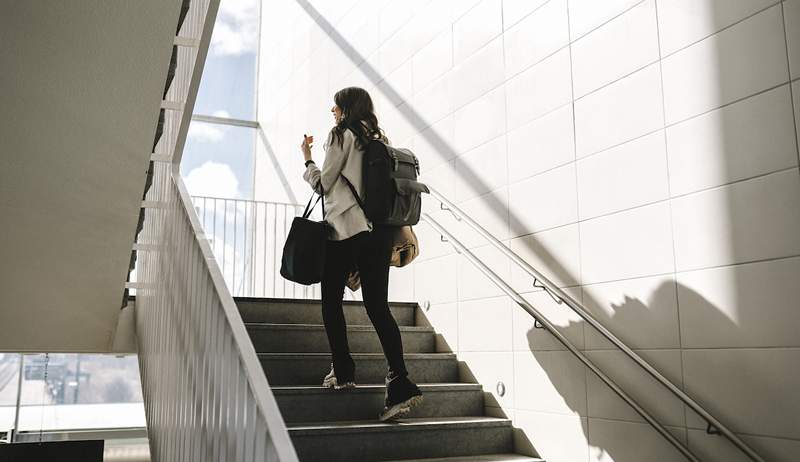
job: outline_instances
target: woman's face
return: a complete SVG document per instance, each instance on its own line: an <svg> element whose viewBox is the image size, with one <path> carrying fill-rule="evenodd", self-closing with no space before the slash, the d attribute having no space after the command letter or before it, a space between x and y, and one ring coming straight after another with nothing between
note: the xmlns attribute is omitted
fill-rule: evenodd
<svg viewBox="0 0 800 462"><path fill-rule="evenodd" d="M335 123L339 123L342 117L342 113L341 108L337 107L339 106L335 104L334 105L331 109L331 111L333 114L335 119Z"/></svg>

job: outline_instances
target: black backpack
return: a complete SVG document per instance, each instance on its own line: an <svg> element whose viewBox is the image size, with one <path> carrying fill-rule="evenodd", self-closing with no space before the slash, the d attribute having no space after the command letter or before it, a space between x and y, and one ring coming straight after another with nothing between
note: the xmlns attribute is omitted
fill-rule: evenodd
<svg viewBox="0 0 800 462"><path fill-rule="evenodd" d="M419 173L419 161L410 150L391 147L379 140L374 139L369 141L364 153L362 171L364 194L363 201L359 196L350 182L346 180L357 201L365 213L366 217L374 224L395 226L414 225L419 222L421 211L421 193L429 193L427 186L416 180Z"/></svg>

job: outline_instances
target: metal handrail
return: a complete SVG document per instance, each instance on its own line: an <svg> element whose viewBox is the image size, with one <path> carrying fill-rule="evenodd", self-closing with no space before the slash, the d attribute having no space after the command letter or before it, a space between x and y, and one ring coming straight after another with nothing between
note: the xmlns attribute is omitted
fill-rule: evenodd
<svg viewBox="0 0 800 462"><path fill-rule="evenodd" d="M246 199L236 198L221 197L201 195L192 195L191 197L194 199L222 200L237 201L235 202L250 203L264 204L277 205L283 205L300 207L304 207L306 205L297 203L274 201L263 201Z"/></svg>
<svg viewBox="0 0 800 462"><path fill-rule="evenodd" d="M540 324L553 335L585 365L591 370L619 396L660 433L666 439L692 462L701 462L696 456L651 415L623 390L595 364L575 346L547 319L507 283L469 250L449 232L427 213L423 213L423 219L427 222L475 266L488 277L520 306L524 309Z"/></svg>
<svg viewBox="0 0 800 462"><path fill-rule="evenodd" d="M755 462L765 462L765 460L730 430L687 394L673 383L630 348L596 319L585 307L529 264L434 188L429 187L431 195L439 201L443 210L448 210L458 219L464 221L477 232L527 273L534 278L534 286L543 289L558 303L563 303L568 306L643 369L707 422L709 432L722 435ZM562 334L546 326L550 323L521 304L541 324L567 346ZM439 224L433 225L432 218L426 213L423 217L438 231L448 234ZM493 279L498 285L502 284L507 285L495 275ZM658 426L636 410L658 430ZM671 443L672 439L659 430ZM635 409L639 407L626 400Z"/></svg>

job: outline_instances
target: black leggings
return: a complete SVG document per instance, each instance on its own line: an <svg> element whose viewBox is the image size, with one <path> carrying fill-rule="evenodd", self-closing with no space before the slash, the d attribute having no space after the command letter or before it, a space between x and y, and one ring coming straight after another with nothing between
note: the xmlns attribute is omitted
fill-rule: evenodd
<svg viewBox="0 0 800 462"><path fill-rule="evenodd" d="M363 232L341 241L328 241L323 278L321 283L322 301L322 313L336 375L340 381L353 380L354 366L348 345L346 325L342 305L346 276L352 268L357 267L359 271L363 298L369 318L376 330L391 372L405 377L407 373L403 357L403 351L400 332L395 320L389 309L388 298L389 263L392 250L392 237L391 228L376 226L372 232Z"/></svg>

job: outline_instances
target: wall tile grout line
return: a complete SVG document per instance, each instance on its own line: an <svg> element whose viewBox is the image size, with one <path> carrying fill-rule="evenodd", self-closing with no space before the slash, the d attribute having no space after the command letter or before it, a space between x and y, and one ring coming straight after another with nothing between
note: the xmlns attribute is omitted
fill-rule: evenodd
<svg viewBox="0 0 800 462"><path fill-rule="evenodd" d="M774 7L783 1L781 0L777 0L771 4L742 18L732 23L694 41L668 53L662 56L662 60L670 57L678 53L717 35L722 32L727 30L737 25Z"/></svg>
<svg viewBox="0 0 800 462"><path fill-rule="evenodd" d="M423 49L434 41L444 32L448 26L451 30L451 41L455 42L453 26L482 2L478 1L463 14L456 19L449 21L449 25L441 28L434 36L434 37L419 47L416 52L400 63L393 68L385 70L387 77L410 61L413 61L414 57ZM434 83L442 77L446 75L448 71L453 71L459 66L481 52L486 48L495 40L504 35L504 31L486 40L486 42L466 56L457 64L455 63L454 48L454 42L450 52L453 54L453 65L449 70L435 79ZM411 19L397 30L395 34L399 33L401 29L405 27L415 19L415 14ZM381 47L390 39L388 39L380 44L375 52L379 54ZM387 80L387 78L383 78L376 84L379 85ZM412 102L403 100L403 102L397 105L408 104ZM428 85L419 90L426 90L430 85ZM416 92L412 92L413 96L416 96Z"/></svg>
<svg viewBox="0 0 800 462"><path fill-rule="evenodd" d="M754 93L704 111L681 120L672 123L666 124L661 128L655 129L627 140L602 149L583 156L580 160L582 160L610 150L640 139L655 133L661 130L666 130L694 119L738 103L743 102L753 97L758 96L791 83L791 81L785 81L765 89L760 90Z"/></svg>
<svg viewBox="0 0 800 462"><path fill-rule="evenodd" d="M520 23L553 1L557 0L547 0L520 18L516 22L509 24L507 30L504 23L503 31L503 35L509 30L513 28ZM505 3L501 1L501 5Z"/></svg>
<svg viewBox="0 0 800 462"><path fill-rule="evenodd" d="M753 180L776 174L784 173L793 170L798 170L797 166L790 167L766 173L752 177L738 180L722 185L715 186L665 199L658 200L624 209L612 211L606 214L595 216L580 220L542 229L538 229L534 232L518 235L510 235L507 239L508 241L530 237L535 237L539 234L581 224L582 223L623 213L659 204L676 199L702 193ZM576 285L564 286L565 287L576 287L582 285L591 285L599 283L615 282L671 274L680 274L693 271L761 262L766 261L779 260L787 258L793 258L798 255L785 256L727 264L706 266L679 271L676 265L674 273L656 273L654 274L629 278L615 279ZM494 190L467 200L468 201L474 200L483 196L493 194L508 186L503 186ZM492 244L479 244L474 246L466 246L470 249L485 247ZM454 253L420 260L421 261L427 261L453 254Z"/></svg>
<svg viewBox="0 0 800 462"><path fill-rule="evenodd" d="M454 106L452 111L444 116L432 122L427 122L426 129L491 92L504 85L518 76L524 73L568 47L577 40L575 40L560 47L544 57L518 72L512 75L507 76L503 82L489 89L463 105L456 107ZM786 84L788 82L783 82L774 86L743 97L680 120L667 124L665 119L664 128L668 128L681 123L713 111L717 110L779 87ZM647 63L620 77L578 97L576 100L580 100L627 78L655 64L660 64L663 60L681 50L677 50L671 54ZM694 43L698 43L701 41L714 36L720 32L762 12L776 5L776 3L757 12L729 26ZM521 125L524 126L558 109L562 108L566 104L539 116ZM607 21L604 25L620 16L644 2L643 0L622 13ZM421 90L425 90L436 83L447 74L443 74ZM498 37L494 37L472 54L475 54L479 52ZM601 151L581 157L584 158L603 151ZM618 144L604 149L605 150L618 146ZM662 84L662 99L663 97L663 82ZM660 49L660 38L659 40L659 51ZM521 127L514 127L515 130ZM789 82L794 81L790 78ZM689 48L688 46L681 49ZM626 141L619 144L624 144Z"/></svg>
<svg viewBox="0 0 800 462"><path fill-rule="evenodd" d="M735 346L713 347L683 347L679 348L675 347L643 347L631 348L635 351L640 352L660 352L671 351L675 352L708 351L749 350L753 351L770 350L792 350L790 351L800 350L800 345L783 345L781 346ZM594 347L592 348L586 348L581 351L596 352L619 352L617 348L601 347ZM565 350L555 350L545 350L548 351L567 351Z"/></svg>
<svg viewBox="0 0 800 462"><path fill-rule="evenodd" d="M794 166L786 167L745 178L735 180L722 184L706 187L685 193L636 205L599 214L557 225L538 229L534 232L518 235L510 235L512 239L529 236L575 224L579 224L647 207L678 199L687 197L727 187L773 175L782 173L793 170L797 170L799 166L795 165ZM566 167L570 164L567 163L549 170L510 184L468 199L468 201L491 194L501 189L521 183L547 173L558 168Z"/></svg>
<svg viewBox="0 0 800 462"><path fill-rule="evenodd" d="M576 101L582 100L603 90L630 77L639 72L649 67L660 63L661 59L660 58L648 62L625 74L618 77L613 80L608 82L577 97Z"/></svg>
<svg viewBox="0 0 800 462"><path fill-rule="evenodd" d="M785 81L770 87L704 111L681 120L668 124L665 123L663 127L652 130L594 152L582 156L574 161L577 163L585 161L584 160L641 139L654 134L662 130L666 130L694 119L747 100L784 86L800 80L800 76L792 80ZM456 158L460 156L491 142L502 136L514 131L519 130L573 104L574 103L566 103L562 105L530 120L525 123L487 141L484 141L477 145L469 148L465 151L460 153L456 153ZM566 162L510 184L515 184L541 174L570 164ZM434 125L455 114L456 110L425 126L420 132L429 129ZM498 89L505 84L500 84L477 97L459 109L461 109L477 100ZM650 66L659 63L655 61L647 66ZM573 109L573 121L575 116ZM563 47L558 51L563 51Z"/></svg>
<svg viewBox="0 0 800 462"><path fill-rule="evenodd" d="M473 102L477 100L511 80L528 71L567 48L574 42L616 19L647 0L640 0L640 1L574 40L567 39L567 43L554 50L550 53L520 70L512 75L505 75L503 82L489 89L461 106L454 107L450 114L428 124L427 127L436 123L449 115L454 113ZM492 41L496 40L499 36L494 36L480 47L464 58L461 62L462 63L480 52L488 46ZM614 81L608 83L578 98L579 99L618 81L656 62L654 61ZM419 91L426 90L446 75L441 75ZM534 13L546 5L555 0L548 0L527 15L526 18ZM505 36L506 32L504 28L500 35ZM454 62L452 69L457 67Z"/></svg>
<svg viewBox="0 0 800 462"><path fill-rule="evenodd" d="M517 364L516 357L513 351L516 331L514 311L521 309L514 301L508 300L510 312L511 332L511 348L512 346L511 360L512 382L509 387L512 391L512 399L511 407L516 409L517 393L516 387L517 381ZM501 38L502 50L503 71L505 76L506 64L506 55L505 38L506 34L505 21L505 2L500 1ZM507 100L508 94L504 103L507 109L504 111L505 123L504 131L505 141L506 173L506 184L510 174L510 168L508 142ZM510 228L510 207L507 207L505 220L507 229ZM506 204L510 204L510 190L506 187ZM508 244L504 243L510 247L510 241ZM510 299L506 295L505 299Z"/></svg>
<svg viewBox="0 0 800 462"><path fill-rule="evenodd" d="M796 114L798 109L796 106L794 95L794 90L792 80L792 74L790 53L785 10L785 2L781 1L781 16L784 35L785 47L786 51L787 71L790 82L788 86L792 109L792 118L795 131L795 148L799 166L800 164L800 140L798 140L798 123Z"/></svg>
<svg viewBox="0 0 800 462"><path fill-rule="evenodd" d="M296 69L301 68L309 61L314 54L325 46L325 42L324 41L315 47L310 48L308 54L300 63L296 64L292 62L292 66ZM357 1L343 14L336 25L340 24L346 17L354 11L359 4ZM279 88L285 84L291 82L292 74L288 74L288 77L283 81L278 83ZM313 27L322 28L312 18L309 24L309 33ZM296 17L302 17L304 13L298 12ZM259 34L261 30L261 27L259 27Z"/></svg>
<svg viewBox="0 0 800 462"><path fill-rule="evenodd" d="M580 217L580 203L579 184L577 164L577 138L575 100L574 68L572 48L571 35L572 20L570 13L569 3L567 0L566 4L568 45L570 81L570 95L572 134L573 139L572 148L573 157L571 163L574 167L574 180L576 217ZM587 443L591 444L591 437L588 419L590 404L589 386L590 374L590 370L586 365L582 365L584 386L585 401L587 418L585 430L585 436ZM580 227L579 225L577 230L578 240L578 270L577 281L580 285L583 281L583 260ZM581 324L581 338L584 350L586 346L586 331L587 327L583 321ZM581 285L579 292L580 302L583 303L584 297L584 291ZM591 460L591 454L587 454L589 460ZM512 208L509 200L509 210ZM509 232L511 233L510 224L509 222Z"/></svg>
<svg viewBox="0 0 800 462"><path fill-rule="evenodd" d="M650 426L644 420L631 420L616 418L589 416L585 418L602 421L611 422L633 423ZM800 442L800 439L796 439L776 436L738 432L734 432L736 435L753 437L774 439L778 440L796 442ZM665 427L677 430L682 429L688 431L690 430L695 431L701 431L705 433L706 427L692 426L693 425L685 426L665 425ZM568 415L555 412L535 410L528 410L528 412L537 412L558 415Z"/></svg>
<svg viewBox="0 0 800 462"><path fill-rule="evenodd" d="M664 147L665 165L667 177L667 190L669 214L669 232L671 245L673 269L672 286L674 290L678 346L683 349L682 327L680 313L680 299L678 287L678 279L675 273L678 269L676 244L675 243L675 228L671 184L669 158L669 146L666 128L662 132ZM662 125L666 126L666 103L663 73L662 43L657 1L653 0L658 51L659 80L662 110ZM679 355L680 379L680 388L685 391L685 365L682 351ZM690 449L687 426L688 418L686 405L681 405L683 412L683 433L686 438L687 445Z"/></svg>
<svg viewBox="0 0 800 462"><path fill-rule="evenodd" d="M643 3L648 0L640 0L640 1L582 35L575 39L568 39L568 43L562 46L535 62L530 64L513 75L507 75L503 83L478 96L474 99L459 107L454 108L453 113L495 89L501 85L529 70L588 35L622 16ZM579 100L636 73L641 70L705 40L714 36L721 32L765 11L782 2L778 1L709 35L705 36L662 57L646 64L577 98ZM494 36L486 42L486 43L462 60L462 63L481 51L494 40L499 36ZM525 16L529 16L554 0L549 0ZM505 28L500 35L505 35ZM403 66L404 62L396 67ZM430 84L422 89L427 89ZM456 67L454 63L453 69ZM396 69L388 71L391 72Z"/></svg>
<svg viewBox="0 0 800 462"><path fill-rule="evenodd" d="M637 7L643 3L648 0L640 0L626 8L622 11L610 18L595 26L586 32L576 37L575 39L569 38L570 42L573 43L578 41L608 24L627 13L631 10Z"/></svg>
<svg viewBox="0 0 800 462"><path fill-rule="evenodd" d="M637 352L661 352L700 351L717 351L740 350L760 351L763 350L780 350L795 351L800 350L800 345L783 345L777 346L773 345L771 346L736 346L714 347L684 347L680 348L676 347L637 347L631 348ZM590 348L584 348L579 351L604 353L615 352L619 352L618 349L610 347L594 347ZM549 348L538 348L532 351L557 351L570 352L562 347L551 347ZM493 352L495 353L510 352L505 350L463 350L466 352ZM513 352L531 352L531 349L514 349Z"/></svg>
<svg viewBox="0 0 800 462"><path fill-rule="evenodd" d="M646 421L620 418L616 418L597 416L591 415L587 413L587 415L539 409L519 408L511 408L511 409L528 413L532 413L565 417L569 417L577 419L589 419L598 421L637 424L649 427L649 425ZM796 439L784 437L749 433L735 432L735 435L779 440L783 441L800 442L800 439ZM690 425L683 426L675 425L665 425L667 429L694 431L700 431L705 432L705 427ZM564 351L566 350L542 350L543 352ZM497 409L504 409L503 407L495 406L488 406Z"/></svg>
<svg viewBox="0 0 800 462"><path fill-rule="evenodd" d="M739 266L775 262L792 259L799 258L800 254L793 254L784 256L743 261L739 262L705 266L688 269L675 272L647 273L628 277L600 280L579 284L557 285L562 289L569 289L598 286L602 285L655 278L662 277L672 277L701 271L730 268ZM448 254L427 259L422 261L428 262L453 256L458 254ZM493 295L486 297L478 297L466 299L472 301L492 298L496 298L503 295ZM541 291L526 291L519 294L530 294L539 292ZM535 236L537 233L526 235L520 237L526 237Z"/></svg>

